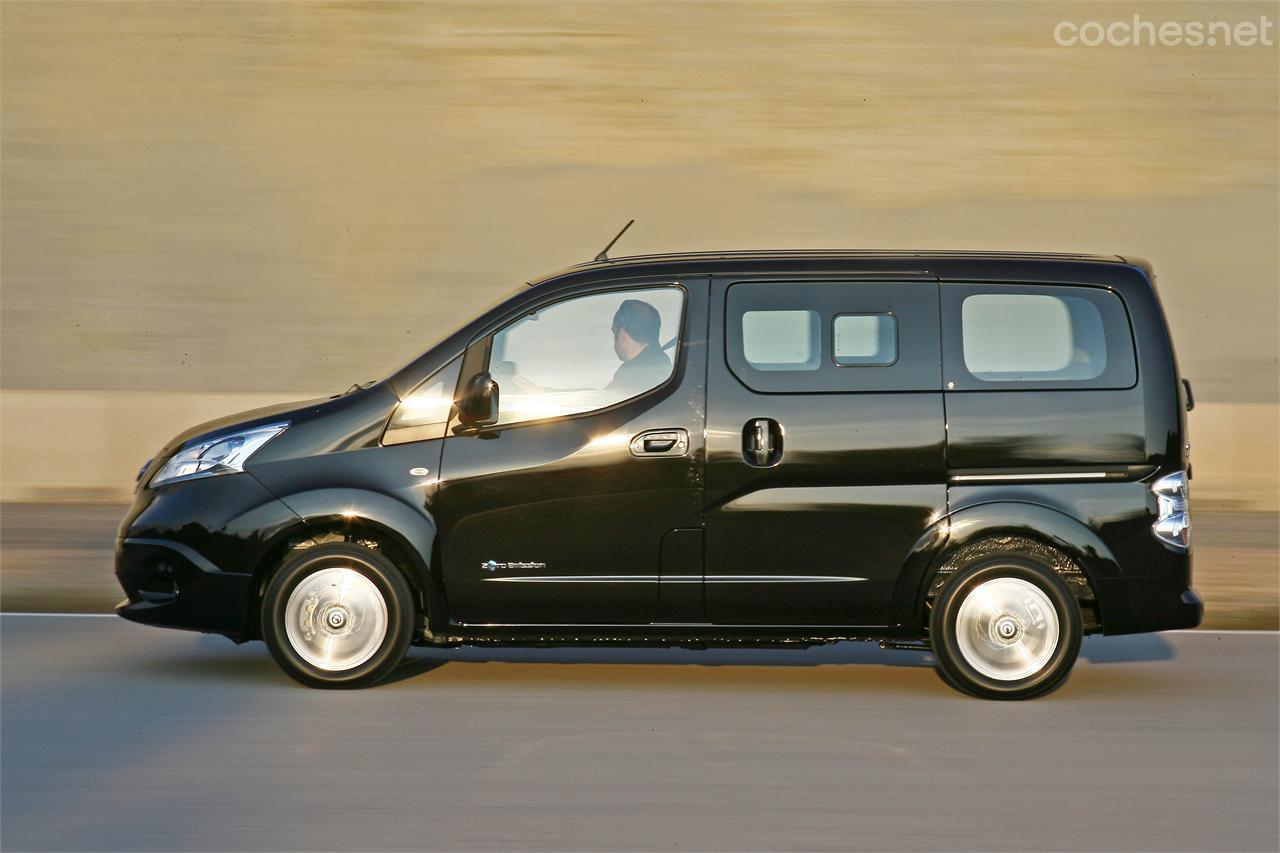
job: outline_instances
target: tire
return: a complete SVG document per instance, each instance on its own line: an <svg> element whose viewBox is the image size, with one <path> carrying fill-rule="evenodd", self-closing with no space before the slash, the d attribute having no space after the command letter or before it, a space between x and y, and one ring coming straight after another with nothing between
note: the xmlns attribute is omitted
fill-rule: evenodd
<svg viewBox="0 0 1280 853"><path fill-rule="evenodd" d="M929 620L930 639L940 676L955 688L981 698L1017 700L1042 696L1064 684L1078 656L1083 632L1080 608L1074 593L1052 568L1021 555L1000 556L956 572L935 601Z"/></svg>
<svg viewBox="0 0 1280 853"><path fill-rule="evenodd" d="M388 675L404 658L411 641L415 611L412 594L405 577L389 559L376 551L346 543L329 543L297 551L288 556L269 583L262 601L261 625L263 637L274 659L289 676L306 685L319 688L357 688L370 686Z"/></svg>

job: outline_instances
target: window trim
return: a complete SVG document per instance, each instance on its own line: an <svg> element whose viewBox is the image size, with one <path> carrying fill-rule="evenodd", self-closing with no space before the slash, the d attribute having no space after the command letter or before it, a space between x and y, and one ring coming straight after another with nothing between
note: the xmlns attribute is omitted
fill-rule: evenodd
<svg viewBox="0 0 1280 853"><path fill-rule="evenodd" d="M897 364L900 358L900 351L898 329L899 323L896 311L891 310L879 312L847 312L833 315L831 319L831 337L832 341L831 354L832 361L839 369L856 368L882 368L891 367ZM844 364L839 361L835 345L835 322L843 317L890 317L893 321L893 360L886 362L874 362L851 364Z"/></svg>
<svg viewBox="0 0 1280 853"><path fill-rule="evenodd" d="M750 276L726 274L715 277L724 287L717 295L717 350L730 376L747 392L763 395L925 393L942 391L942 361L938 280L933 275L885 272L866 275L843 273ZM738 318L747 310L760 310L761 306L811 309L819 312L824 351L818 371L758 371L744 357ZM850 314L891 314L897 319L897 359L883 371L851 371L833 361L834 316ZM765 285L778 289L772 293L754 290Z"/></svg>
<svg viewBox="0 0 1280 853"><path fill-rule="evenodd" d="M1140 380L1137 340L1131 313L1124 298L1115 288L1105 285L1066 281L970 280L945 280L941 282L943 389L948 393L1026 391L1127 390L1136 387ZM1090 379L989 380L970 374L964 359L962 305L970 295L1013 294L1058 296L1074 296L1088 300L1098 309L1103 325L1104 338L1107 348L1107 366L1100 375ZM1120 334L1127 337L1127 346L1121 341Z"/></svg>
<svg viewBox="0 0 1280 853"><path fill-rule="evenodd" d="M668 351L672 362L672 371L664 382L640 393L605 406L584 411L515 422L468 426L458 423L455 404L445 435L464 435L487 434L536 425L548 424L606 413L669 388L683 376L684 356L690 293L680 280L663 279L645 283L634 283L623 285L603 283L599 286L551 295L546 299L527 303L490 326L470 342L464 356L453 398L458 399L468 381L478 373L489 371L494 337L507 328L533 314L564 302L605 294L668 289L678 290L682 298L679 325L673 347ZM473 370L466 370L469 361L479 361ZM477 356L475 351L482 349L484 354ZM499 382L499 401L502 395Z"/></svg>

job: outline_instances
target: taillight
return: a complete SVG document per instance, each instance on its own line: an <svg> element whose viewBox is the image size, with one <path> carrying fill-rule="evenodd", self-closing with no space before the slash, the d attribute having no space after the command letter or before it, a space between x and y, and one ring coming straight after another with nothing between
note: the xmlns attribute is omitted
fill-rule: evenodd
<svg viewBox="0 0 1280 853"><path fill-rule="evenodd" d="M1157 519L1152 528L1154 536L1162 542L1183 550L1190 547L1191 525L1189 512L1187 472L1178 471L1161 478L1150 487L1157 499Z"/></svg>

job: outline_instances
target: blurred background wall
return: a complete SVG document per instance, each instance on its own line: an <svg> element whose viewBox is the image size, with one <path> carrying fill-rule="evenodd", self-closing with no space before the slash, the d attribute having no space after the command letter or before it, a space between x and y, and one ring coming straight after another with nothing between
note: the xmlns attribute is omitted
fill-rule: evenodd
<svg viewBox="0 0 1280 853"><path fill-rule="evenodd" d="M1201 402L1191 420L1197 496L1226 506L1278 508L1278 168L1276 47L1058 47L1052 33L1059 20L1280 19L1276 3L623 3L15 2L0 3L2 128L0 304L0 498L6 501L127 500L135 470L172 434L197 421L267 401L329 393L389 372L523 279L590 258L629 217L639 220L614 254L687 249L814 246L1021 249L1135 254L1153 261L1183 367Z"/></svg>

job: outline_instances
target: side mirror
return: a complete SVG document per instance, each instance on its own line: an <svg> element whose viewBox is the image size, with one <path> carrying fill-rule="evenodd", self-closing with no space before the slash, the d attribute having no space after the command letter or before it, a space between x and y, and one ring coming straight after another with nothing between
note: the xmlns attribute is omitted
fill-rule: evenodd
<svg viewBox="0 0 1280 853"><path fill-rule="evenodd" d="M479 427L497 423L499 411L499 386L487 371L474 376L468 383L459 405L459 422L467 427Z"/></svg>

